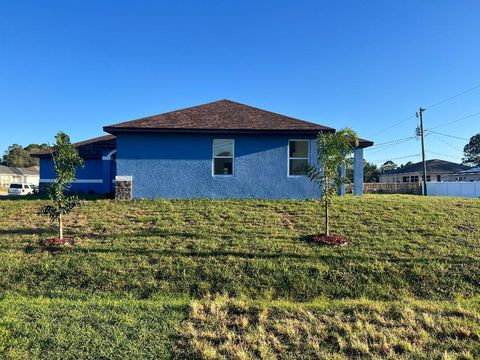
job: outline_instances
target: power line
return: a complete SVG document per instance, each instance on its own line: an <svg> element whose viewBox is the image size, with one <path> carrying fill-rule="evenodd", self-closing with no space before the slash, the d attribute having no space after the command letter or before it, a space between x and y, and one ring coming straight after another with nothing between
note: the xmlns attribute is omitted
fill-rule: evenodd
<svg viewBox="0 0 480 360"><path fill-rule="evenodd" d="M373 137L380 134L385 132L407 121L413 118L415 118L415 116L414 114L410 116L404 119L403 119L396 123L388 127L373 134L372 133L372 137Z"/></svg>
<svg viewBox="0 0 480 360"><path fill-rule="evenodd" d="M388 145L382 146L373 150L377 150L376 151L370 152L368 152L369 155L373 155L384 151L385 149L390 147L393 146L397 145L402 144L412 139L414 139L417 137L410 137L410 138ZM367 149L369 149L368 147Z"/></svg>
<svg viewBox="0 0 480 360"><path fill-rule="evenodd" d="M410 136L412 137L409 137L398 139L393 140L382 143L380 143L376 144L371 147L367 148L366 150L376 149L379 147L385 147L395 145L411 139L415 138L415 136Z"/></svg>
<svg viewBox="0 0 480 360"><path fill-rule="evenodd" d="M463 158L459 156L455 156L441 153L432 151L426 151L429 153L442 156L458 159L459 159Z"/></svg>
<svg viewBox="0 0 480 360"><path fill-rule="evenodd" d="M454 149L458 151L463 151L463 150L459 148L456 146L455 146L444 140L435 134L433 133L430 135L432 135L439 141Z"/></svg>
<svg viewBox="0 0 480 360"><path fill-rule="evenodd" d="M373 163L377 164L387 162L385 161L393 160L406 159L404 158L418 157L422 155L420 154L413 154L411 155L407 155L399 157L392 158L388 158L381 160L373 161Z"/></svg>
<svg viewBox="0 0 480 360"><path fill-rule="evenodd" d="M480 115L480 112L476 112L460 118L453 120L448 122L442 123L438 125L428 129L425 131L430 131L434 129L452 124L456 122L457 122L470 118Z"/></svg>
<svg viewBox="0 0 480 360"><path fill-rule="evenodd" d="M466 90L454 95L444 99L431 105L426 107L426 109L430 109L452 100L468 93L479 88L480 88L480 84L479 84ZM415 117L415 114L412 114L412 115L397 122L388 127L377 132L371 135L373 137L380 134L385 132L411 119Z"/></svg>
<svg viewBox="0 0 480 360"><path fill-rule="evenodd" d="M425 130L430 134L434 134L448 137L456 139L465 141L469 141L469 140L465 138L459 137L453 135L447 134L442 133L433 131L431 130Z"/></svg>
<svg viewBox="0 0 480 360"><path fill-rule="evenodd" d="M430 109L434 107L438 106L444 103L456 98L468 93L479 88L480 88L480 84L479 84L475 86L457 94L449 97L445 99L426 107L426 109Z"/></svg>

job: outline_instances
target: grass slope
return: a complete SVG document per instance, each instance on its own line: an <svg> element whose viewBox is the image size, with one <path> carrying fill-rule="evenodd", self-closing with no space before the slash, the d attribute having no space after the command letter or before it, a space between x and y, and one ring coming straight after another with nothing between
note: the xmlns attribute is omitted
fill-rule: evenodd
<svg viewBox="0 0 480 360"><path fill-rule="evenodd" d="M329 357L335 352L340 357L418 357L426 351L435 357L462 356L466 358L479 355L474 346L478 342L479 320L476 298L480 293L480 202L474 199L428 198L409 196L365 196L361 198L348 196L337 199L333 212L333 231L348 236L351 245L343 248L320 247L303 240L304 235L321 231L321 207L317 201L197 200L146 200L123 202L104 200L85 201L81 209L67 219L67 233L76 237L78 246L54 252L44 251L36 245L38 240L55 234L55 229L46 219L34 215L45 200L4 200L0 201L0 323L0 358L41 358L45 352L55 359L65 352L77 358L148 358L176 356L263 358L292 357L294 353L277 348L286 345L306 358ZM222 317L203 316L212 309L219 308ZM247 334L257 333L266 328L264 335L254 339ZM428 326L428 316L436 324L443 324L439 328ZM289 324L288 329L275 328L283 322ZM209 294L224 294L221 298L210 299ZM238 297L246 304L238 310ZM244 330L237 322L248 321Z"/></svg>

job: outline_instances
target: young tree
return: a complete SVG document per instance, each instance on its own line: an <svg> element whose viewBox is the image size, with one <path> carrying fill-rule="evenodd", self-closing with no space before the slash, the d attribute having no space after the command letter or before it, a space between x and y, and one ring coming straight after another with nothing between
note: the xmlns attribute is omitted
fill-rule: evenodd
<svg viewBox="0 0 480 360"><path fill-rule="evenodd" d="M464 148L464 155L463 162L465 165L469 165L473 166L480 167L480 133L477 134L471 137L469 142Z"/></svg>
<svg viewBox="0 0 480 360"><path fill-rule="evenodd" d="M71 144L69 136L63 132L59 132L55 137L56 141L52 148L52 157L56 178L49 188L49 196L51 200L51 204L45 205L38 213L49 216L52 221L58 220L58 235L59 239L63 239L63 215L68 214L79 204L78 197L67 195L66 193L75 177L77 167L83 167L83 161L75 147Z"/></svg>
<svg viewBox="0 0 480 360"><path fill-rule="evenodd" d="M329 208L338 189L347 179L342 177L339 171L339 167L344 164L348 156L352 153L354 148L358 145L358 136L352 129L346 128L334 133L319 133L317 139L317 161L320 166L308 165L308 175L311 181L319 184L322 192L321 197L324 205L325 215L325 235L330 236L329 212Z"/></svg>

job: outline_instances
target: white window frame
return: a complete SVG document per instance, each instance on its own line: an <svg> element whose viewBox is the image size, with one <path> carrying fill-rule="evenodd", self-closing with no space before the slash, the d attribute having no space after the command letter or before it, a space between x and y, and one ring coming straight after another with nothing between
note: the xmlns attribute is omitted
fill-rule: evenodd
<svg viewBox="0 0 480 360"><path fill-rule="evenodd" d="M306 177L309 175L290 175L290 160L304 160L306 159L308 164L310 164L310 140L308 139L290 139L288 140L287 153L287 177ZM306 141L307 143L307 157L290 157L290 143L293 141Z"/></svg>
<svg viewBox="0 0 480 360"><path fill-rule="evenodd" d="M235 139L217 138L213 138L212 143L212 176L215 177L230 177L234 176L235 172ZM215 140L217 140L232 141L232 156L215 156ZM232 174L215 174L215 159L219 158L218 159L223 158L230 159L232 159Z"/></svg>

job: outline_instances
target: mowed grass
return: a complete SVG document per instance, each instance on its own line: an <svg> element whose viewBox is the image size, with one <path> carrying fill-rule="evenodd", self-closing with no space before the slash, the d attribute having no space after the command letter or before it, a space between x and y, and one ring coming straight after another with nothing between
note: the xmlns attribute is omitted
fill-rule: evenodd
<svg viewBox="0 0 480 360"><path fill-rule="evenodd" d="M55 235L55 226L35 213L46 200L0 200L0 330L0 357L15 358L62 358L117 358L294 358L299 354L306 358L382 358L457 358L479 357L480 233L480 200L472 199L372 195L360 197L337 197L333 210L332 231L349 237L348 247L322 247L305 241L306 235L322 231L322 211L319 201L197 200L138 200L134 201L90 200L66 219L66 233L76 238L77 246L46 252L37 245L38 240Z"/></svg>
<svg viewBox="0 0 480 360"><path fill-rule="evenodd" d="M174 349L179 358L274 359L336 359L395 358L448 359L452 358L475 359L480 356L480 302L443 303L418 301L387 302L360 300L319 301L305 304L278 302L268 304L221 297L192 302L190 310L190 316L181 324L181 340Z"/></svg>
<svg viewBox="0 0 480 360"><path fill-rule="evenodd" d="M66 218L66 233L76 238L77 246L49 253L38 247L37 240L55 235L55 227L46 219L35 214L44 201L0 201L0 289L28 296L70 296L113 295L147 299L157 296L186 295L198 298L208 294L218 293L264 299L281 299L307 301L320 297L333 299L365 297L382 300L408 297L440 300L478 295L480 280L480 201L476 200L398 196L366 196L362 198L348 196L337 199L333 212L333 232L347 236L351 243L346 247L321 247L304 241L305 235L322 231L322 211L318 201L192 200L173 201L161 200L118 202L110 200L85 201L81 209Z"/></svg>

